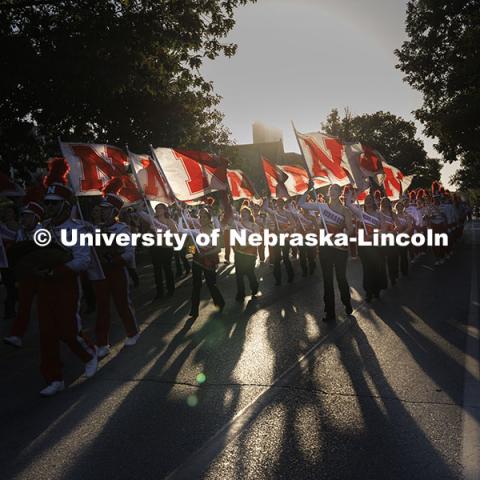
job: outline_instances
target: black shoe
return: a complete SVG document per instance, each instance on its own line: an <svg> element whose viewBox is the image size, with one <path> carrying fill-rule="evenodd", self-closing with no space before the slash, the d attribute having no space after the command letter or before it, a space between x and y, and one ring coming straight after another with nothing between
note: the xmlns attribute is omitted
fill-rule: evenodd
<svg viewBox="0 0 480 480"><path fill-rule="evenodd" d="M346 307L345 305L345 311L347 315L351 315L353 313L353 309L351 305L347 305Z"/></svg>
<svg viewBox="0 0 480 480"><path fill-rule="evenodd" d="M259 289L258 285L256 288L252 289L251 294L252 297L255 297L258 293Z"/></svg>
<svg viewBox="0 0 480 480"><path fill-rule="evenodd" d="M367 303L371 303L372 301L373 295L371 293L367 293L365 299Z"/></svg>

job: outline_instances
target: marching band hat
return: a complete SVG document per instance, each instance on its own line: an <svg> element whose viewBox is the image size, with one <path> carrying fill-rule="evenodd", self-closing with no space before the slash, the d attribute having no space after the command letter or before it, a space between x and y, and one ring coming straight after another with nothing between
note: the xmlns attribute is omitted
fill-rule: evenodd
<svg viewBox="0 0 480 480"><path fill-rule="evenodd" d="M27 205L23 208L22 213L29 213L33 214L37 217L39 221L43 219L44 214L44 210L42 206L39 204L35 202L32 201L27 203Z"/></svg>

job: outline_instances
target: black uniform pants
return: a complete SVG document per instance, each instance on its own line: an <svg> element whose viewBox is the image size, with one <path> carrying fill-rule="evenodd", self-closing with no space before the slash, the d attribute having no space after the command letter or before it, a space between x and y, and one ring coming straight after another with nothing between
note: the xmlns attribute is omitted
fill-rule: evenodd
<svg viewBox="0 0 480 480"><path fill-rule="evenodd" d="M391 285L394 286L398 278L399 268L399 255L398 250L396 246L389 246L387 247L380 247L382 248L388 269L388 276L390 280Z"/></svg>
<svg viewBox="0 0 480 480"><path fill-rule="evenodd" d="M363 269L363 287L368 297L374 296L378 297L381 291L385 286L386 277L385 276L385 259L382 250L378 247L370 246L358 247L359 256L361 260Z"/></svg>
<svg viewBox="0 0 480 480"><path fill-rule="evenodd" d="M289 256L290 246L287 244L283 246L276 246L270 247L270 254L273 264L273 272L276 283L280 285L282 276L281 271L281 264L282 259L287 273L287 277L289 282L293 281L294 275L293 268Z"/></svg>
<svg viewBox="0 0 480 480"><path fill-rule="evenodd" d="M235 269L237 289L237 297L243 298L245 294L244 276L246 276L253 296L258 292L258 282L255 273L256 256L250 255L235 251Z"/></svg>
<svg viewBox="0 0 480 480"><path fill-rule="evenodd" d="M216 271L204 268L195 262L192 263L192 282L193 286L191 298L191 308L190 315L197 316L199 312L200 297L202 285L202 277L204 277L208 289L215 305L222 307L225 305L224 299L216 284L217 280Z"/></svg>
<svg viewBox="0 0 480 480"><path fill-rule="evenodd" d="M172 266L173 248L153 246L155 247L150 247L151 260L153 265L155 282L158 296L163 295L164 287L164 282L163 277L165 277L166 288L168 293L173 294L175 287Z"/></svg>
<svg viewBox="0 0 480 480"><path fill-rule="evenodd" d="M180 251L174 251L174 256L176 269L176 273L177 277L181 276L183 272L182 271L182 264L186 274L188 275L190 273L191 269L190 263L186 257L186 250L184 246Z"/></svg>
<svg viewBox="0 0 480 480"><path fill-rule="evenodd" d="M327 246L320 249L320 260L323 276L325 312L330 318L335 316L335 296L333 278L335 272L337 283L339 289L342 302L347 309L351 308L351 299L349 285L346 276L346 271L348 256L348 251L332 247Z"/></svg>
<svg viewBox="0 0 480 480"><path fill-rule="evenodd" d="M316 263L315 259L316 253L316 248L308 246L300 246L299 249L299 256L302 273L304 277L314 272L316 267Z"/></svg>

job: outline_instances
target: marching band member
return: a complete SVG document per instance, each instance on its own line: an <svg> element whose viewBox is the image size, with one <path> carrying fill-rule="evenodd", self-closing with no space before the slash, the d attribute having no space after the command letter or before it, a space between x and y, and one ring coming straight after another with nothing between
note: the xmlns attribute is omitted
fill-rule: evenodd
<svg viewBox="0 0 480 480"><path fill-rule="evenodd" d="M266 221L266 217L265 212L262 211L260 207L257 203L252 202L252 211L254 218L256 224L262 233L265 229ZM259 260L261 263L265 262L265 247L263 243L259 245L257 251Z"/></svg>
<svg viewBox="0 0 480 480"><path fill-rule="evenodd" d="M289 257L290 247L287 241L284 246L277 245L269 247L270 256L273 263L273 272L276 286L281 285L281 262L283 261L287 275L288 283L292 283L294 279L294 271ZM284 209L285 202L282 198L278 198L274 209L270 208L267 199L265 201L263 205L264 210L270 215L268 225L269 230L279 233L285 233L290 231L291 227L291 215Z"/></svg>
<svg viewBox="0 0 480 480"><path fill-rule="evenodd" d="M432 186L433 204L429 207L426 218L428 223L428 227L431 228L434 234L439 233L447 233L447 220L440 207L440 186L438 182L433 182ZM433 246L432 249L435 259L435 266L443 264L445 256L446 248L442 246Z"/></svg>
<svg viewBox="0 0 480 480"><path fill-rule="evenodd" d="M381 290L386 288L386 276L385 261L381 248L373 246L358 246L358 252L363 268L363 285L366 295L366 301L371 302L373 298L379 298ZM373 196L369 194L365 197L363 210L357 205L353 204L353 192L347 191L345 198L346 207L351 210L358 220L358 225L364 232L366 240L371 240L373 235L374 231L380 231L383 226L383 221L377 210L375 200Z"/></svg>
<svg viewBox="0 0 480 480"><path fill-rule="evenodd" d="M320 250L320 260L324 281L324 298L326 315L324 322L331 322L336 320L335 307L335 297L333 280L334 270L336 274L337 284L340 291L341 300L345 307L346 314L350 315L353 311L351 304L350 288L346 276L346 271L348 256L348 250L342 247L328 246L323 246ZM315 210L320 212L325 223L323 227L327 229L327 234L335 234L345 232L349 235L353 233L352 215L349 209L344 206L340 201L341 187L333 183L329 189L329 199L328 203L307 203L306 200L308 193L306 193L300 198L299 206L306 210Z"/></svg>
<svg viewBox="0 0 480 480"><path fill-rule="evenodd" d="M192 288L190 317L194 318L198 317L200 300L200 296L202 285L202 277L204 277L214 304L222 311L225 305L225 301L221 293L216 284L217 280L216 270L219 262L219 253L220 249L216 246L211 245L204 247L196 247L193 258L192 271L192 279L193 283ZM204 233L211 235L214 228L213 221L207 208L203 207L199 210L199 217L198 222L192 222L193 219L187 220L194 228L188 228L181 219L177 230L182 233L187 233L195 237L200 233Z"/></svg>
<svg viewBox="0 0 480 480"><path fill-rule="evenodd" d="M395 219L395 229L398 234L405 233L409 235L413 234L413 220L410 215L405 212L405 206L402 200L399 200L395 207L396 212ZM408 276L408 247L396 246L400 262L400 270L403 276Z"/></svg>
<svg viewBox="0 0 480 480"><path fill-rule="evenodd" d="M149 247L154 273L156 288L156 295L155 299L159 299L163 297L164 292L163 277L165 278L167 297L171 297L173 295L175 288L175 282L172 267L173 251L173 247L161 246L154 245L156 246ZM175 223L170 217L168 207L166 204L160 203L155 206L155 216L157 220L173 233L177 233L177 228Z"/></svg>
<svg viewBox="0 0 480 480"><path fill-rule="evenodd" d="M110 303L112 298L127 335L124 345L128 347L135 345L140 335L130 294L131 286L129 268L135 269L135 248L132 244L121 248L115 246L107 247L103 246L98 248L99 256L105 278L93 281L97 305L96 335L97 355L101 359L110 353L109 337L110 319ZM104 192L104 196L100 203L102 221L101 225L102 233L117 234L130 234L130 230L126 224L118 221L117 217L124 204L123 200L115 193L108 193L108 185Z"/></svg>
<svg viewBox="0 0 480 480"><path fill-rule="evenodd" d="M446 251L445 259L449 259L453 252L453 248L455 241L455 236L454 234L457 222L457 213L453 205L450 193L448 191L444 191L441 198L440 209L444 215L446 219L447 224L448 244Z"/></svg>
<svg viewBox="0 0 480 480"><path fill-rule="evenodd" d="M411 217L413 224L413 232L416 232L421 226L422 219L421 218L421 214L417 208L416 191L413 190L408 193L408 201L405 208L405 213ZM408 250L409 250L410 260L412 264L416 262L419 252L418 248L412 245L409 245Z"/></svg>
<svg viewBox="0 0 480 480"><path fill-rule="evenodd" d="M399 262L398 254L396 246L385 246L381 248L383 251L388 268L388 275L391 285L394 286L398 278ZM390 200L386 197L381 199L380 208L380 216L383 222L382 233L395 233L395 215L393 212Z"/></svg>
<svg viewBox="0 0 480 480"><path fill-rule="evenodd" d="M257 295L259 286L255 273L255 266L257 255L257 246L241 246L239 245L234 247L234 260L237 289L236 300L243 303L245 295L245 288L243 276L246 276L249 282L252 298ZM234 227L237 231L241 229L247 231L247 235L251 233L259 233L260 229L256 224L252 212L249 207L243 206L240 211L240 222L234 221Z"/></svg>
<svg viewBox="0 0 480 480"><path fill-rule="evenodd" d="M23 338L26 332L34 299L37 293L38 285L38 278L32 275L18 279L18 291L19 303L17 315L11 327L9 336L4 338L4 342L15 347L21 347L23 342ZM45 212L42 206L36 202L31 201L22 210L20 221L20 227L16 235L15 242L31 242L35 231L43 227L40 223L43 218Z"/></svg>
<svg viewBox="0 0 480 480"><path fill-rule="evenodd" d="M297 210L292 202L289 209L293 221L296 225L297 229L302 235L306 235L308 233L318 233L318 228L315 217L311 215L306 211L301 212ZM313 274L316 268L316 264L315 260L316 254L316 247L303 245L298 247L299 257L303 278Z"/></svg>
<svg viewBox="0 0 480 480"><path fill-rule="evenodd" d="M93 376L97 369L98 361L95 351L89 348L81 335L81 326L78 311L80 296L79 274L88 268L90 261L90 250L88 246L77 245L66 248L60 241L62 230L67 232L67 236L71 236L74 230L81 231L84 227L71 217L74 196L72 190L64 184L68 168L60 179L62 182L56 182L52 167L46 180L47 192L44 199L45 213L49 222L45 224L51 234L55 247L70 258L52 268L44 269L34 269L34 274L39 278L38 285L38 307L41 357L41 371L48 385L39 393L44 396L52 396L64 389L64 385L60 355L60 341L64 342L85 364L85 375L89 378Z"/></svg>

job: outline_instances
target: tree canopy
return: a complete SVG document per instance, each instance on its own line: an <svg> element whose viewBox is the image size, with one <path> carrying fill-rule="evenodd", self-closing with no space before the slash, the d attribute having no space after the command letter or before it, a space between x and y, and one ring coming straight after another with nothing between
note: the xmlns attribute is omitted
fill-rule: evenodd
<svg viewBox="0 0 480 480"><path fill-rule="evenodd" d="M416 111L416 116L425 126L425 131L428 136L438 139L436 147L448 162L461 158L463 167L455 179L460 186L466 186L465 180L471 184L480 185L480 170L474 167L478 162L480 149L480 0L416 0L408 2L406 28L408 39L396 53L399 60L398 66L405 74L405 80L412 86L423 94L423 106Z"/></svg>
<svg viewBox="0 0 480 480"><path fill-rule="evenodd" d="M127 141L132 150L145 149L149 144L195 148L208 148L228 142L228 132L222 125L222 114L216 109L220 98L214 93L212 83L202 77L199 69L205 59L213 59L220 55L233 56L237 45L224 42L224 38L234 25L234 8L254 0L106 0L95 2L88 0L24 1L11 0L2 2L0 20L0 67L3 74L0 78L0 124L1 160L3 168L13 166L20 170L45 162L45 155L55 153L57 135L66 140L113 143L122 146Z"/></svg>
<svg viewBox="0 0 480 480"><path fill-rule="evenodd" d="M333 109L328 116L326 122L321 125L324 132L341 139L346 142L361 142L378 150L384 157L387 162L398 168L406 175L415 175L412 187L429 187L432 181L440 179L441 164L439 160L428 158L422 141L416 137L417 131L414 122L408 121L389 112L379 111L371 114L353 115L347 108L343 117L339 114L338 109Z"/></svg>

